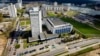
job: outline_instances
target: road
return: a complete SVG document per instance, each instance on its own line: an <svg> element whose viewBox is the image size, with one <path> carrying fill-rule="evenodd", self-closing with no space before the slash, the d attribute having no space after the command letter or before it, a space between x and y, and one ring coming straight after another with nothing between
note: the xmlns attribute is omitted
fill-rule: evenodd
<svg viewBox="0 0 100 56"><path fill-rule="evenodd" d="M85 40L81 42L72 44L68 46L69 48L70 46L70 50L68 51L73 52L77 51L76 47L75 49L76 46L79 47L90 45L90 44L100 42L100 39L93 39L91 40ZM67 48L65 47L61 48L63 45L59 45L62 46L59 48L61 49L57 49L51 52L44 53L37 56L53 56L57 54L62 52L66 52L68 50L64 49ZM66 44L64 45L66 46Z"/></svg>

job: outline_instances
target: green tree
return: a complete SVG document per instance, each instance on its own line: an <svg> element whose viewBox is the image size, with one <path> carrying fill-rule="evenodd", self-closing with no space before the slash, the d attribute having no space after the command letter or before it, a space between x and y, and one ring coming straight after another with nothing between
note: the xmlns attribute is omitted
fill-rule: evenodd
<svg viewBox="0 0 100 56"><path fill-rule="evenodd" d="M17 49L20 48L20 44L15 44L15 48Z"/></svg>
<svg viewBox="0 0 100 56"><path fill-rule="evenodd" d="M0 22L4 21L3 20L3 15L4 14L0 13Z"/></svg>

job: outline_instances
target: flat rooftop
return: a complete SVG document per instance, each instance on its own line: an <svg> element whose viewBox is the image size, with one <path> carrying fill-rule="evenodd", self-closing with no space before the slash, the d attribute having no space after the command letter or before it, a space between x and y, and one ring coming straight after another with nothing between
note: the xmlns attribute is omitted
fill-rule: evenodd
<svg viewBox="0 0 100 56"><path fill-rule="evenodd" d="M29 42L38 41L40 39L37 37L30 37L28 38Z"/></svg>
<svg viewBox="0 0 100 56"><path fill-rule="evenodd" d="M41 40L50 39L56 38L60 35L56 34L50 34L45 31L44 32L40 34L40 36Z"/></svg>
<svg viewBox="0 0 100 56"><path fill-rule="evenodd" d="M52 25L53 24L54 26L66 24L66 22L64 22L58 18L48 18L48 19Z"/></svg>

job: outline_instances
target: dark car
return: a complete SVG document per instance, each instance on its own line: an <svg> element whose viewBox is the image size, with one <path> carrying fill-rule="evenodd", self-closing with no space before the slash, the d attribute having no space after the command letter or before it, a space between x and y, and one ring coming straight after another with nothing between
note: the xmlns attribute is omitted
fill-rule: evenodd
<svg viewBox="0 0 100 56"><path fill-rule="evenodd" d="M43 50L45 48L43 47L38 50Z"/></svg>
<svg viewBox="0 0 100 56"><path fill-rule="evenodd" d="M23 53L26 54L29 52L27 51L25 52Z"/></svg>
<svg viewBox="0 0 100 56"><path fill-rule="evenodd" d="M45 45L45 48L48 48L49 46L50 45Z"/></svg>
<svg viewBox="0 0 100 56"><path fill-rule="evenodd" d="M13 55L16 55L16 52L14 52Z"/></svg>
<svg viewBox="0 0 100 56"><path fill-rule="evenodd" d="M29 53L35 52L36 50L35 48L34 50L30 50Z"/></svg>

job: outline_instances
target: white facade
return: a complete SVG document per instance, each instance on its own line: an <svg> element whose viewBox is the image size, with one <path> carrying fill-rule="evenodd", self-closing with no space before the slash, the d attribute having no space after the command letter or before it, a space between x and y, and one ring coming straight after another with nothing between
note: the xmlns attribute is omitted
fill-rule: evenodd
<svg viewBox="0 0 100 56"><path fill-rule="evenodd" d="M17 10L15 6L16 5L10 4L8 7L8 9L10 17L17 17Z"/></svg>
<svg viewBox="0 0 100 56"><path fill-rule="evenodd" d="M40 34L41 32L42 34L42 20L41 9L40 11L39 7L33 7L32 10L29 11L30 13L31 24L32 32L32 37L36 39L37 41L36 37L37 39L38 37Z"/></svg>

